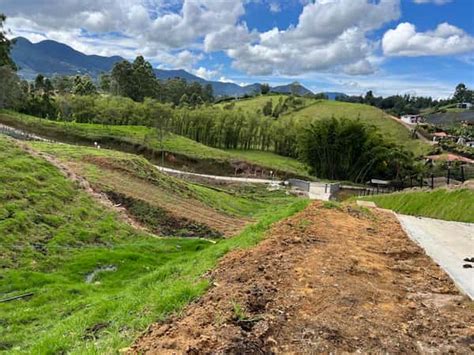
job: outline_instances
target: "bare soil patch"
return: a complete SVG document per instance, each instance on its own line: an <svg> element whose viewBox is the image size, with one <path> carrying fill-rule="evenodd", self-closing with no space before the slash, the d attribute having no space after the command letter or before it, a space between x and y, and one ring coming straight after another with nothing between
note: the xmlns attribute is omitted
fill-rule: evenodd
<svg viewBox="0 0 474 355"><path fill-rule="evenodd" d="M301 213L277 224L269 233L267 239L253 249L230 252L209 276L214 284L206 295L186 309L183 314L170 319L166 322L152 325L130 349L130 353L180 354L221 353L342 353L346 352L407 353L441 352L472 353L474 349L474 305L467 298L461 295L446 274L415 244L406 236L395 217L389 212L352 207L337 208L315 202Z"/></svg>

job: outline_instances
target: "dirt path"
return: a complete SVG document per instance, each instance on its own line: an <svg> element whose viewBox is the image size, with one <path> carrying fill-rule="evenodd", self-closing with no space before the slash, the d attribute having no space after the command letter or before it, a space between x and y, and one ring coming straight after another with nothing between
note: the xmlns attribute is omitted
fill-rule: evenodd
<svg viewBox="0 0 474 355"><path fill-rule="evenodd" d="M229 176L222 176L203 174L188 172L180 170L168 168L156 165L154 166L162 172L172 175L180 177L181 176L185 176L198 177L215 180L222 181L230 182L259 184L259 183L272 185L275 184L281 184L283 181L275 179L275 180L268 179L254 178L235 177Z"/></svg>
<svg viewBox="0 0 474 355"><path fill-rule="evenodd" d="M227 255L211 275L213 286L203 298L188 307L182 315L162 324L154 324L130 349L131 353L177 354L226 353L262 353L377 352L405 353L442 352L472 353L474 349L474 305L465 297L460 295L453 283L441 269L413 242L406 236L393 214L377 210L370 211L345 206L344 210L324 207L322 203L316 202L299 214L276 225L270 232L266 240L253 249L233 252Z"/></svg>
<svg viewBox="0 0 474 355"><path fill-rule="evenodd" d="M394 116L390 115L388 115L391 119L397 122L406 128L411 132L411 131L415 128L411 126L402 121L398 118ZM417 137L422 141L431 145L437 144L423 136L420 132L416 132Z"/></svg>

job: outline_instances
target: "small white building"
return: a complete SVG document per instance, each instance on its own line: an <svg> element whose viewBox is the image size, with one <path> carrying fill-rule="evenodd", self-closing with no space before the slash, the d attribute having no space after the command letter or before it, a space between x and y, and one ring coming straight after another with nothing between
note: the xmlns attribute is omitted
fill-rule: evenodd
<svg viewBox="0 0 474 355"><path fill-rule="evenodd" d="M474 148L474 141L469 141L464 144L469 147Z"/></svg>
<svg viewBox="0 0 474 355"><path fill-rule="evenodd" d="M411 124L415 124L422 123L423 121L422 117L419 115L404 115L400 118L404 123Z"/></svg>
<svg viewBox="0 0 474 355"><path fill-rule="evenodd" d="M457 104L457 108L462 109L471 109L473 106L474 105L468 102L462 102L464 103L459 103Z"/></svg>

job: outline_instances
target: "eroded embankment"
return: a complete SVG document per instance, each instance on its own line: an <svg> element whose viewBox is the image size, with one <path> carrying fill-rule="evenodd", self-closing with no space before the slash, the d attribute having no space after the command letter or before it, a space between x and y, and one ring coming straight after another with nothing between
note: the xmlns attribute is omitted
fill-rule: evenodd
<svg viewBox="0 0 474 355"><path fill-rule="evenodd" d="M182 317L176 317L163 324L154 324L130 349L130 353L248 353L295 352L299 353L330 352L392 352L403 353L446 352L471 353L474 349L474 320L473 303L459 293L451 280L421 249L406 236L393 214L377 210L371 211L353 207L338 208L328 204L315 203L294 217L276 224L266 240L253 249L229 253L211 274L214 287L201 299L187 308Z"/></svg>

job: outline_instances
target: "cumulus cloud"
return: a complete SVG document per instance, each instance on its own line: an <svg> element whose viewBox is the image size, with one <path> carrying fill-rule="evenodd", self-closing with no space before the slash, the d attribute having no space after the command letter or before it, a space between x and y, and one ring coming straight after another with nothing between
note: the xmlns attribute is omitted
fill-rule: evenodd
<svg viewBox="0 0 474 355"><path fill-rule="evenodd" d="M417 32L415 26L410 23L401 23L394 29L389 30L383 35L382 44L384 54L390 56L430 56L451 55L465 53L474 50L474 38L459 28L446 23L439 24L434 31L421 32Z"/></svg>
<svg viewBox="0 0 474 355"><path fill-rule="evenodd" d="M163 44L173 48L180 47L191 44L198 38L220 31L222 27L229 25L234 25L237 21L244 13L244 8L241 1L234 1L196 0L185 0L180 13L169 13L154 20L149 31L147 33L147 37L155 42Z"/></svg>
<svg viewBox="0 0 474 355"><path fill-rule="evenodd" d="M217 70L213 70L207 69L201 66L197 69L193 70L193 74L194 74L199 77L208 80L212 80L218 76L219 75L219 71Z"/></svg>
<svg viewBox="0 0 474 355"><path fill-rule="evenodd" d="M229 49L227 53L234 61L234 67L249 74L260 75L267 75L275 73L292 75L306 72L331 70L342 66L347 73L358 74L366 74L374 71L369 59L375 48L375 44L365 37L368 32L378 28L386 23L399 18L400 14L399 0L381 0L377 2L370 2L366 0L319 0L304 6L297 25L284 30L274 29L260 34L258 41Z"/></svg>

